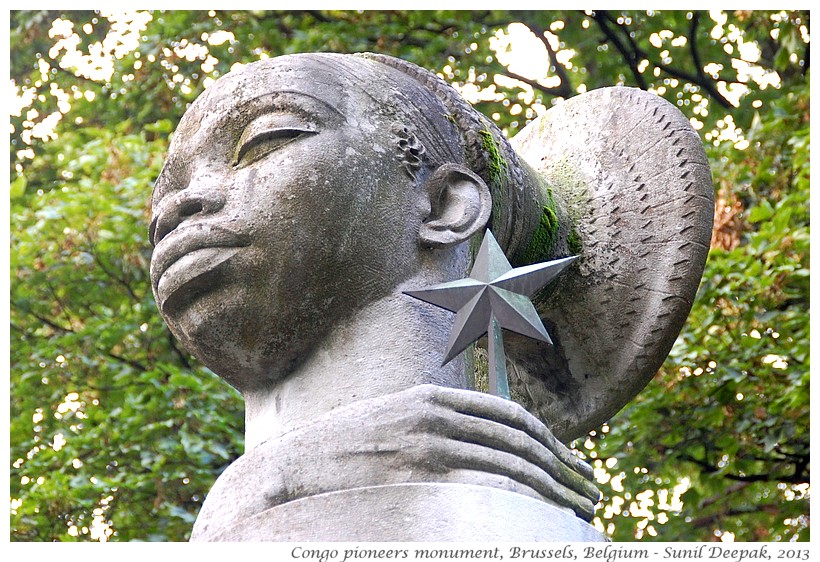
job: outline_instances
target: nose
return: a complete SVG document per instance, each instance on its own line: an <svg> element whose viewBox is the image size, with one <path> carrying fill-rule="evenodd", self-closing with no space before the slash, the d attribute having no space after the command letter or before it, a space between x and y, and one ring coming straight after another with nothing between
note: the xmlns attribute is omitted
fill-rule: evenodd
<svg viewBox="0 0 820 562"><path fill-rule="evenodd" d="M154 246L186 220L195 217L216 213L225 206L226 200L221 190L215 189L206 189L189 187L166 197L164 201L160 202L149 227L149 240Z"/></svg>

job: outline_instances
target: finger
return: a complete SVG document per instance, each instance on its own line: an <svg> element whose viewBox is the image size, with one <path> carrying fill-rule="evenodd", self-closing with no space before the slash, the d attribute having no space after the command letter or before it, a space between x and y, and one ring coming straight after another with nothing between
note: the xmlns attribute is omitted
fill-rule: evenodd
<svg viewBox="0 0 820 562"><path fill-rule="evenodd" d="M482 393L439 387L439 391L431 398L449 407L464 414L495 421L504 425L523 431L544 445L562 462L589 480L593 477L592 467L576 456L562 443L555 438L547 427L517 403L494 396Z"/></svg>
<svg viewBox="0 0 820 562"><path fill-rule="evenodd" d="M589 522L594 515L595 502L555 481L548 473L524 459L513 454L472 443L442 439L440 446L440 461L452 470L469 470L504 476L538 493L543 499L560 506L569 508L579 517Z"/></svg>
<svg viewBox="0 0 820 562"><path fill-rule="evenodd" d="M443 435L455 440L469 442L505 453L512 459L523 460L551 481L546 488L563 490L584 498L594 507L601 494L590 480L591 470L551 435L548 429L517 404L495 397L474 392L427 385L422 385L409 391L412 396L407 398L423 403L440 406L436 408L422 407L423 416L416 420L420 424L417 429L432 436ZM505 469L504 464L491 467L492 472L511 476ZM579 465L588 469L580 473L573 469Z"/></svg>
<svg viewBox="0 0 820 562"><path fill-rule="evenodd" d="M530 487L506 476L492 473L469 469L451 469L439 478L436 482L460 484L469 484L494 488L520 494L541 502L545 502L545 498L540 494Z"/></svg>
<svg viewBox="0 0 820 562"><path fill-rule="evenodd" d="M557 483L588 499L596 504L600 496L598 489L589 479L558 459L553 452L527 433L504 425L495 421L459 413L458 419L441 415L437 431L457 440L472 443L507 453L523 459L537 467Z"/></svg>

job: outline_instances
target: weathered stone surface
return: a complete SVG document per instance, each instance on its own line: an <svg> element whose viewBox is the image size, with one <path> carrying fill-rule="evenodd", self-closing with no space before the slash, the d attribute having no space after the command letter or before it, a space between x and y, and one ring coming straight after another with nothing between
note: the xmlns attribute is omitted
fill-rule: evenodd
<svg viewBox="0 0 820 562"><path fill-rule="evenodd" d="M191 540L224 541L266 541L289 542L319 541L394 542L400 541L481 543L494 542L533 542L542 541L565 542L604 542L606 537L571 513L546 503L503 490L464 484L402 484L348 490L313 496L277 506L209 536L194 536ZM316 514L321 514L321 525L317 519Z"/></svg>
<svg viewBox="0 0 820 562"><path fill-rule="evenodd" d="M246 402L246 454L225 471L206 498L194 531L193 540L475 540L468 527L499 540L601 540L589 525L598 495L589 468L561 443L605 419L642 387L668 351L687 312L702 266L708 172L693 134L667 106L640 94L592 93L566 103L521 137L522 160L500 132L436 76L404 61L376 55L301 54L260 61L225 75L196 100L180 122L153 196L151 279L161 314L177 338L207 366L239 390ZM402 291L462 278L472 264L471 241L489 225L513 264L576 253L582 256L536 304L557 346L509 339L510 368L528 405L547 425L513 402L470 391L463 357L441 366L453 316L410 298ZM624 114L624 120L600 118L591 105L602 115ZM404 534L391 524L401 520L409 530ZM639 221L652 219L656 226L650 231ZM637 205L646 191L649 207Z"/></svg>
<svg viewBox="0 0 820 562"><path fill-rule="evenodd" d="M265 441L244 454L223 473L212 488L197 519L193 539L219 534L222 527L233 527L272 508L309 497L343 490L390 486L406 483L453 483L512 491L526 505L529 499L554 505L582 520L591 520L599 493L590 480L592 470L558 442L543 425L515 403L490 395L426 384L414 386L402 392L359 401L340 407L299 429Z"/></svg>
<svg viewBox="0 0 820 562"><path fill-rule="evenodd" d="M664 361L688 315L699 284L710 243L714 205L710 169L700 138L680 111L657 95L633 88L613 87L587 92L551 109L515 136L513 145L547 182L557 207L567 216L581 257L573 274L560 277L535 303L557 345L536 347L517 338L507 344L519 388L530 398L530 407L562 441L581 436L608 420L648 383Z"/></svg>

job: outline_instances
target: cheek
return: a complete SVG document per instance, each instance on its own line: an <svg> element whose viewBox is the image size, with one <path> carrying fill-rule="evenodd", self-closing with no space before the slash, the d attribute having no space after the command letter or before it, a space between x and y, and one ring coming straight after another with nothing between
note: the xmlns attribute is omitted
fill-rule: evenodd
<svg viewBox="0 0 820 562"><path fill-rule="evenodd" d="M277 156L271 155L264 162L237 172L228 188L232 193L231 215L242 222L251 235L259 244L265 244L284 235L297 234L312 228L311 223L321 223L326 212L323 194L327 189L323 188L318 168L288 156Z"/></svg>
<svg viewBox="0 0 820 562"><path fill-rule="evenodd" d="M421 220L414 182L400 166L393 154L371 140L337 139L332 142L304 144L299 149L270 155L259 165L246 169L234 186L242 196L241 210L249 227L253 228L257 249L256 258L266 263L280 280L286 275L292 279L301 278L311 284L311 275L328 287L339 285L337 277L381 285L392 283L405 267L413 262L418 230ZM269 249L275 255L265 255Z"/></svg>

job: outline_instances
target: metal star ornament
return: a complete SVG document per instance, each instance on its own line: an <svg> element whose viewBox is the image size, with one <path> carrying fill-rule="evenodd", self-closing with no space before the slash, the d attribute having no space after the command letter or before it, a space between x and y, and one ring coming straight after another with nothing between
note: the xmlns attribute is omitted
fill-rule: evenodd
<svg viewBox="0 0 820 562"><path fill-rule="evenodd" d="M492 233L487 230L469 277L462 279L416 290L404 291L407 295L456 313L456 317L442 365L447 363L484 335L488 333L489 374L490 392L506 398L510 398L501 328L552 344L551 340L531 300L532 295L552 280L578 256L569 257L517 268L512 268Z"/></svg>

